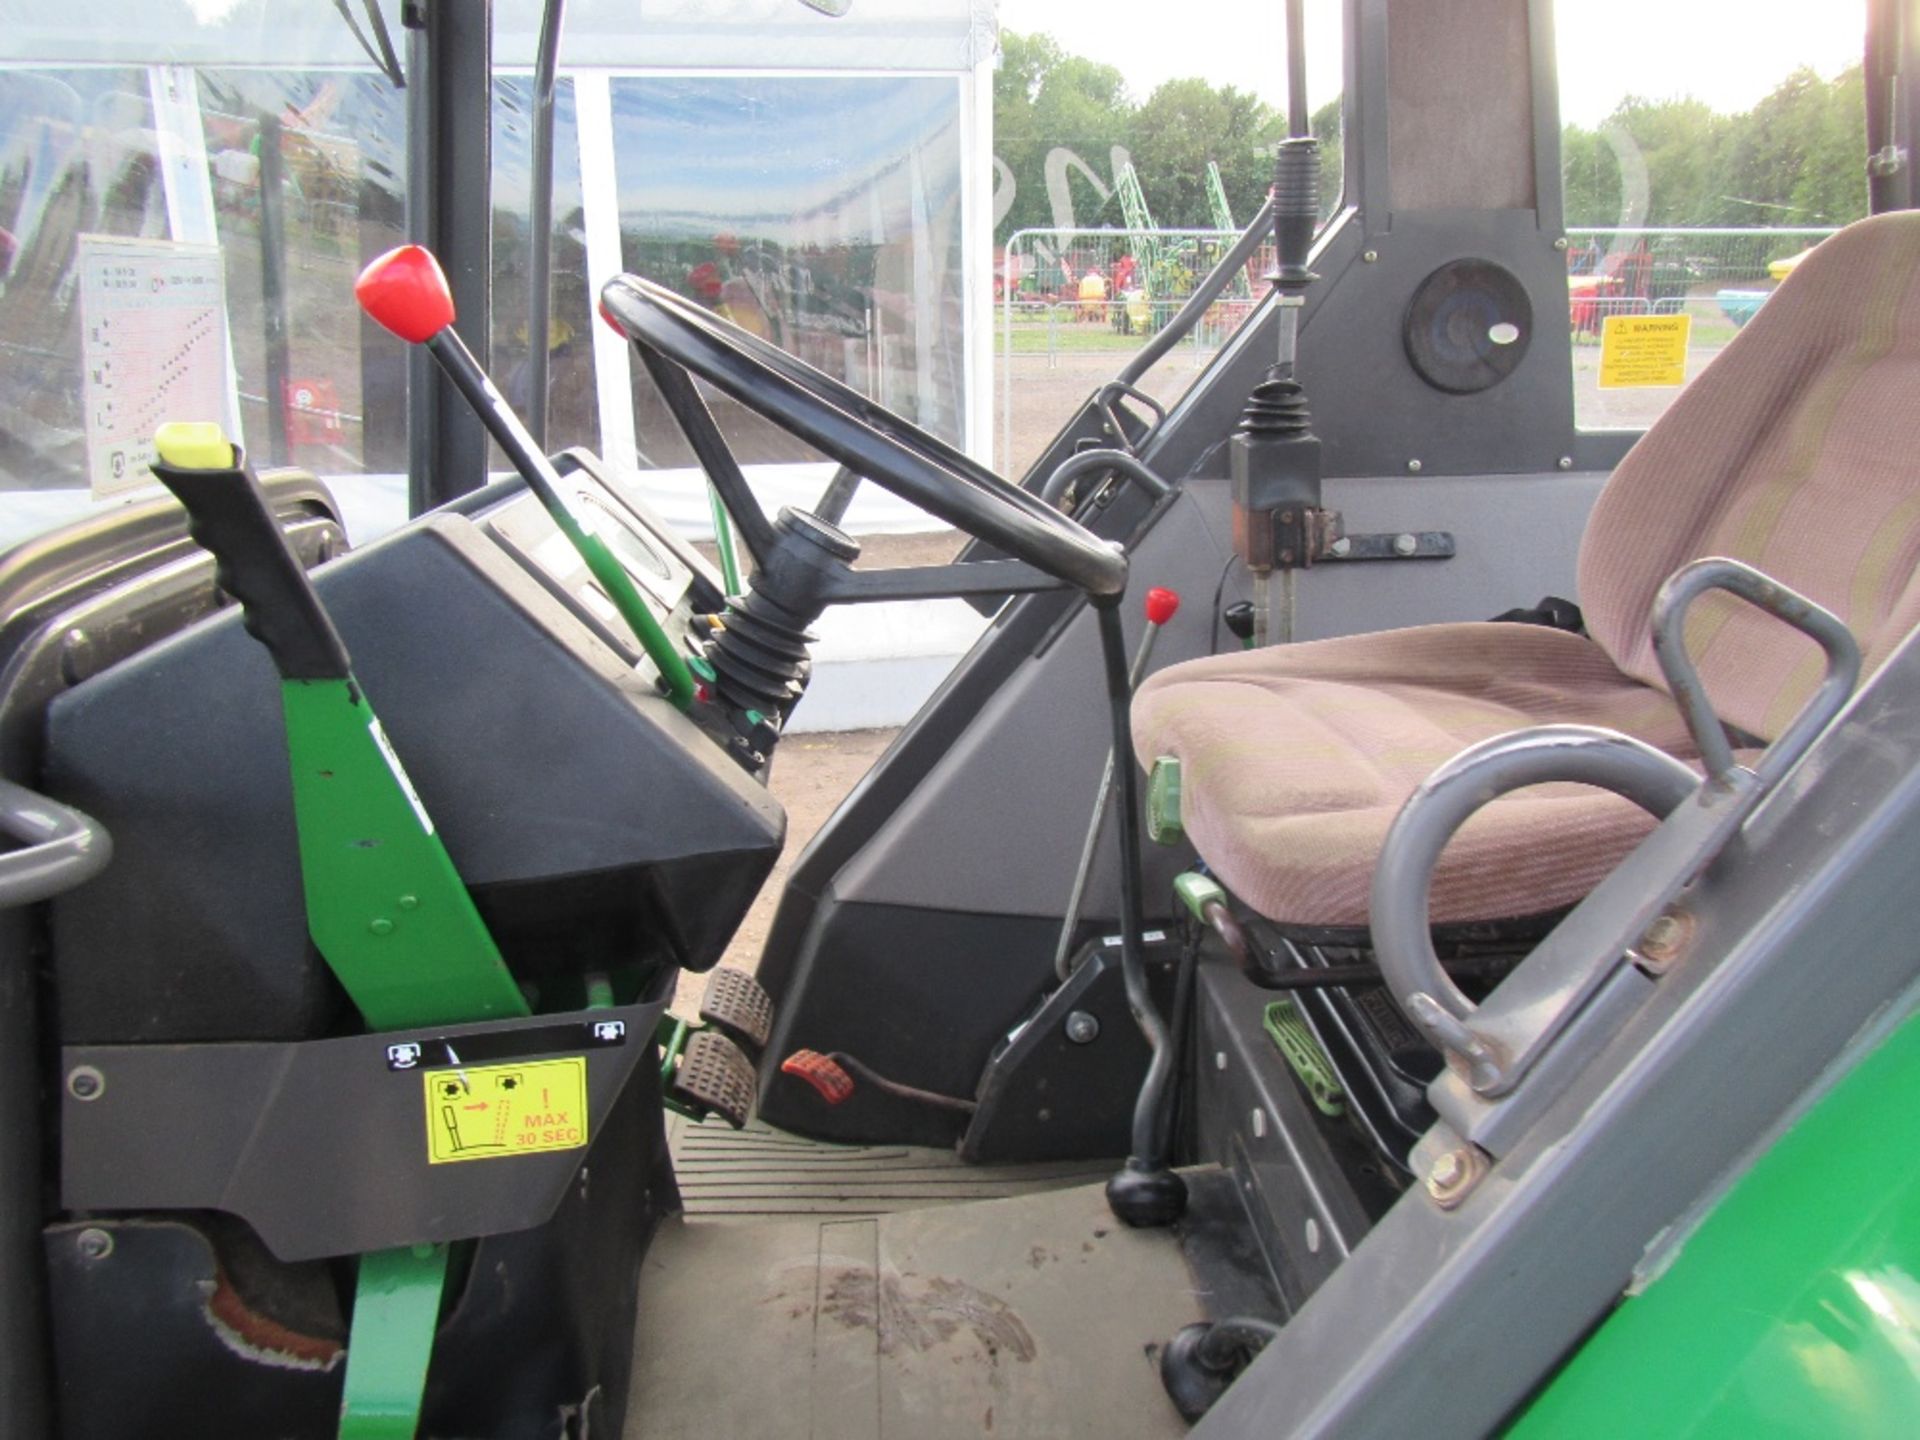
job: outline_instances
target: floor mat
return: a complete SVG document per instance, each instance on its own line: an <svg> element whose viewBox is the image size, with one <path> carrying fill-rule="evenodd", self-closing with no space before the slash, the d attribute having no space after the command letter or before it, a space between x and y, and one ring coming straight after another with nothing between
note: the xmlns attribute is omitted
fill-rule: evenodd
<svg viewBox="0 0 1920 1440"><path fill-rule="evenodd" d="M703 1219L753 1219L783 1216L831 1216L851 1219L967 1201L1023 1196L1105 1180L1120 1166L1119 1159L993 1166L964 1165L952 1150L896 1145L842 1145L792 1136L755 1122L739 1132L716 1120L698 1124L674 1115L669 1121L669 1144L687 1215Z"/></svg>

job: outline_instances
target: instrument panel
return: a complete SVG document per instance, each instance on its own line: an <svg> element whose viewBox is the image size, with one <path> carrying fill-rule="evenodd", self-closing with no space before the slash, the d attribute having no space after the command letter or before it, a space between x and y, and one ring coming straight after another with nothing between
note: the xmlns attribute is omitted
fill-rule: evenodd
<svg viewBox="0 0 1920 1440"><path fill-rule="evenodd" d="M554 458L563 482L562 496L584 527L598 534L617 558L669 634L679 640L689 655L698 653L693 617L721 610L725 600L716 570L656 513L607 471L596 456L576 448ZM645 674L657 673L596 578L532 493L519 488L510 496L469 511L470 518L605 642Z"/></svg>

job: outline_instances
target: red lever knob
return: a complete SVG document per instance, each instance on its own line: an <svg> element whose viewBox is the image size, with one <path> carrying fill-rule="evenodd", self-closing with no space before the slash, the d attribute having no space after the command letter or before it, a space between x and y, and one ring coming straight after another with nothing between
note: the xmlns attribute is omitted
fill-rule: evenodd
<svg viewBox="0 0 1920 1440"><path fill-rule="evenodd" d="M1145 610L1147 621L1154 626L1164 625L1176 614L1181 602L1177 592L1163 587L1150 588L1145 597Z"/></svg>
<svg viewBox="0 0 1920 1440"><path fill-rule="evenodd" d="M853 1079L841 1065L831 1057L809 1049L803 1049L795 1052L782 1062L781 1071L804 1081L813 1087L828 1105L839 1105L853 1094L855 1086Z"/></svg>
<svg viewBox="0 0 1920 1440"><path fill-rule="evenodd" d="M355 285L356 298L365 312L383 327L410 343L424 343L454 322L455 310L448 281L435 257L423 247L407 244L378 257L364 269Z"/></svg>

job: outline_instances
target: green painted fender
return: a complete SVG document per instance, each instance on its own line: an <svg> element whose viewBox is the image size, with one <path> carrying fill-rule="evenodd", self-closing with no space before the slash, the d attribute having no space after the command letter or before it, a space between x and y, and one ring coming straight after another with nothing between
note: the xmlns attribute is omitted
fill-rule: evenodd
<svg viewBox="0 0 1920 1440"><path fill-rule="evenodd" d="M1853 1440L1920 1436L1920 1028L1915 1015L1864 1058L1782 1136L1714 1207L1663 1272L1618 1306L1506 1432L1517 1440L1580 1437L1849 1437Z"/></svg>

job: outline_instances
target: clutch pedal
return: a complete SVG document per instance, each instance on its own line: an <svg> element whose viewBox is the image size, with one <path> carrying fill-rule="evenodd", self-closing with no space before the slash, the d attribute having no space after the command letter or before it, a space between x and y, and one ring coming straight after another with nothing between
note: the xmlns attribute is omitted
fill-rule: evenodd
<svg viewBox="0 0 1920 1440"><path fill-rule="evenodd" d="M717 1030L697 1030L688 1037L670 1085L670 1097L695 1113L717 1115L737 1129L744 1128L756 1100L757 1086L755 1071L749 1059L733 1041Z"/></svg>
<svg viewBox="0 0 1920 1440"><path fill-rule="evenodd" d="M737 968L723 965L710 972L699 1012L701 1021L723 1032L750 1057L758 1054L769 1041L775 1009L770 996L751 974Z"/></svg>

